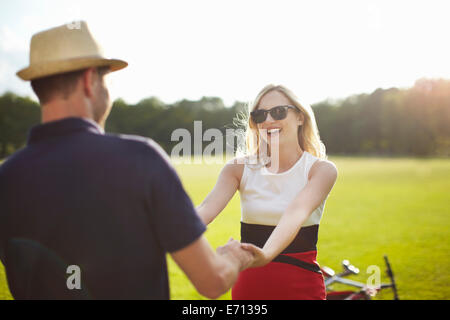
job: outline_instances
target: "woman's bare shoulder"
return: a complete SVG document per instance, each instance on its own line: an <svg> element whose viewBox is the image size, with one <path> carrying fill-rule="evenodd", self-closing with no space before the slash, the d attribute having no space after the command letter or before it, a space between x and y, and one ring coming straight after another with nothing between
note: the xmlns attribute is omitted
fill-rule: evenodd
<svg viewBox="0 0 450 320"><path fill-rule="evenodd" d="M237 157L227 161L227 162L222 170L222 173L236 178L240 181L241 178L244 170L245 164L247 160L247 157Z"/></svg>
<svg viewBox="0 0 450 320"><path fill-rule="evenodd" d="M315 161L311 168L309 172L308 179L311 179L314 175L319 174L320 174L334 180L336 180L338 172L337 167L332 161L321 159L317 159L319 160Z"/></svg>

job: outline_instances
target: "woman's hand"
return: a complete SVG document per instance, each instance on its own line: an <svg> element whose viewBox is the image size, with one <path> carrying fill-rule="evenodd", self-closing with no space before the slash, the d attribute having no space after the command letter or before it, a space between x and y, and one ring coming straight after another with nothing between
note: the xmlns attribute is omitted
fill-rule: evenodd
<svg viewBox="0 0 450 320"><path fill-rule="evenodd" d="M244 270L252 266L254 259L253 253L251 251L242 249L240 242L231 238L224 246L219 246L216 250L217 254L222 256L227 257L227 259L233 260L239 267L239 272Z"/></svg>
<svg viewBox="0 0 450 320"><path fill-rule="evenodd" d="M253 254L254 261L253 262L249 267L251 268L264 266L270 262L271 261L264 251L264 250L252 244L248 243L241 243L241 248L250 252Z"/></svg>

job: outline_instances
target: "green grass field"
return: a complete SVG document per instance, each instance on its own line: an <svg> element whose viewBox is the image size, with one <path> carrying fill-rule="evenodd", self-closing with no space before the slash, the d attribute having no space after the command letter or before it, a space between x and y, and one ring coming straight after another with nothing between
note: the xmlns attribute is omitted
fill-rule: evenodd
<svg viewBox="0 0 450 320"><path fill-rule="evenodd" d="M363 281L367 280L366 268L371 265L379 265L382 271L382 282L389 281L384 273L383 254L388 255L395 274L401 299L450 299L450 211L449 207L450 173L450 159L440 159L329 157L337 165L339 172L338 180L327 201L319 232L318 259L320 264L339 270L341 260L348 259L361 270L360 275L350 278ZM197 206L212 188L215 182L222 165L190 165L185 164L176 166L187 191ZM225 210L208 228L206 236L214 248L227 242L230 237L239 238L240 204L237 194ZM195 290L181 271L169 257L170 282L172 299L203 299ZM3 272L0 267L0 299L11 299ZM378 299L391 299L393 294L389 290L379 295ZM229 292L220 299L230 299ZM335 289L346 288L337 285Z"/></svg>

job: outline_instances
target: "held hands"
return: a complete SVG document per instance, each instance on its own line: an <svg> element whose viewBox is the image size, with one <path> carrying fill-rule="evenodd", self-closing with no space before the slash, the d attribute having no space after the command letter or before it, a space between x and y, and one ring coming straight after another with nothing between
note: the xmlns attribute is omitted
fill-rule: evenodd
<svg viewBox="0 0 450 320"><path fill-rule="evenodd" d="M265 265L270 262L270 260L262 249L252 244L248 243L242 243L242 244L238 241L231 238L226 245L217 248L217 253L220 255L227 255L240 262L240 271L252 267L260 267Z"/></svg>
<svg viewBox="0 0 450 320"><path fill-rule="evenodd" d="M244 250L251 252L253 255L253 263L249 266L252 267L260 267L264 266L270 262L271 260L266 254L263 249L260 248L252 244L248 243L242 243L241 246Z"/></svg>
<svg viewBox="0 0 450 320"><path fill-rule="evenodd" d="M249 251L243 249L240 242L231 238L226 245L221 246L216 249L217 254L224 256L232 260L237 264L239 268L239 272L245 270L252 265L254 259L253 254Z"/></svg>

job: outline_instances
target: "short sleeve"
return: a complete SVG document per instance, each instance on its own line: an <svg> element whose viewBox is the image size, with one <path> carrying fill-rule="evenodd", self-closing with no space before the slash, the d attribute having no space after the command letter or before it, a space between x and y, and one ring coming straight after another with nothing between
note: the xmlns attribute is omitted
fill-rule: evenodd
<svg viewBox="0 0 450 320"><path fill-rule="evenodd" d="M160 150L155 150L157 154L157 161L152 161L153 163L157 162L157 165L151 168L151 174L148 181L150 194L149 201L149 208L157 237L161 245L166 252L173 252L182 249L200 237L205 232L206 227L197 214L192 202L185 191L179 178L175 170L168 161L168 158L160 156Z"/></svg>

